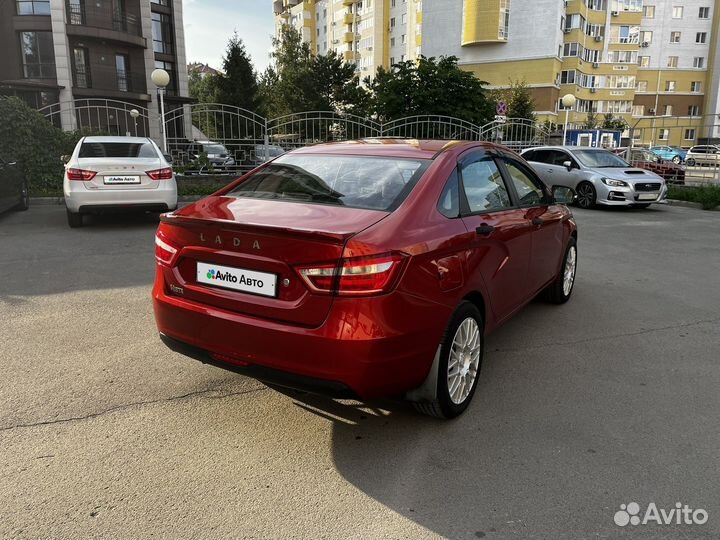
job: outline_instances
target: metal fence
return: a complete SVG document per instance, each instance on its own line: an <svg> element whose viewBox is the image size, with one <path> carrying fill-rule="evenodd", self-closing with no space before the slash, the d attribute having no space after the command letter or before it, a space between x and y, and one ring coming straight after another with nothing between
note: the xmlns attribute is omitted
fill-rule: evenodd
<svg viewBox="0 0 720 540"><path fill-rule="evenodd" d="M411 116L384 122L349 114L324 111L310 111L269 119L250 111L229 105L200 103L172 106L165 114L168 153L172 154L175 166L191 173L242 173L275 156L298 147L319 143L377 137L490 141L503 144L516 151L545 144L562 144L562 136L543 125L527 119L509 119L491 122L481 126L462 119L439 115ZM54 104L39 110L55 125L91 132L115 135L149 136L162 143L162 121L158 113L145 107L123 101L99 99L79 99L72 102ZM661 145L688 146L716 141L713 136L720 133L720 118L713 114L700 117L643 117L630 127L623 144L630 147L648 147ZM674 178L681 176L689 183L720 182L720 154L680 163L682 174L673 171ZM192 144L197 141L210 141L223 146L227 150L219 157L215 156L201 163ZM706 134L710 139L702 139L699 134Z"/></svg>

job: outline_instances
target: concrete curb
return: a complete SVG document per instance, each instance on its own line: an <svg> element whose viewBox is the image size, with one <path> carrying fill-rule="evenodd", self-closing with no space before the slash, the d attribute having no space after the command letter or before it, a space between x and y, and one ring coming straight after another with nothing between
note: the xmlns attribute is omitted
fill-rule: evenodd
<svg viewBox="0 0 720 540"><path fill-rule="evenodd" d="M690 208L704 210L701 204L693 202L678 200L671 199L667 199L667 202L669 205ZM720 207L716 207L707 211L720 211Z"/></svg>
<svg viewBox="0 0 720 540"><path fill-rule="evenodd" d="M31 197L30 202L31 205L43 206L46 205L64 205L64 197ZM206 196L199 196L195 195L193 196L182 196L178 197L178 202L185 203L194 202Z"/></svg>

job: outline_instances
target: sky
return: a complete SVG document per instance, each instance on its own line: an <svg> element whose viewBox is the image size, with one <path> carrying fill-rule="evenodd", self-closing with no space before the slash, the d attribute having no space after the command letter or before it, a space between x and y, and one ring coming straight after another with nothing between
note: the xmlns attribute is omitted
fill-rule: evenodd
<svg viewBox="0 0 720 540"><path fill-rule="evenodd" d="M243 41L257 71L262 72L268 64L268 54L271 47L271 36L274 32L274 18L271 0L183 0L187 63L196 62L205 63L220 69L228 40L235 30Z"/></svg>

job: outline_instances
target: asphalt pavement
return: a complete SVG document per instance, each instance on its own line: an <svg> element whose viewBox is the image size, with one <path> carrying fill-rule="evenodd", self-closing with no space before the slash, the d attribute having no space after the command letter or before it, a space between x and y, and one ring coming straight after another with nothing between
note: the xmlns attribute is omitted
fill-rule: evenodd
<svg viewBox="0 0 720 540"><path fill-rule="evenodd" d="M667 538L718 539L720 529L720 213L661 205L647 210L575 210L579 228L579 273L573 297L565 307L535 302L488 339L479 388L467 413L447 423L418 415L406 404L390 402L358 403L273 391L258 382L172 354L158 341L149 294L154 273L153 238L158 219L148 216L96 218L83 229L68 229L62 206L41 206L0 218L0 539L109 540L142 539L328 538L534 538ZM669 512L678 502L708 512L706 524L616 526L613 515L630 502L638 502L642 514L651 502Z"/></svg>

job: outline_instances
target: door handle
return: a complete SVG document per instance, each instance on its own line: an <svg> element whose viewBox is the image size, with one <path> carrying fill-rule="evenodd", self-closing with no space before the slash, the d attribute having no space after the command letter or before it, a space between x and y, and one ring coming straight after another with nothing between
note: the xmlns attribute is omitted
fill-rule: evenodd
<svg viewBox="0 0 720 540"><path fill-rule="evenodd" d="M539 227L543 226L545 222L542 218L537 217L533 219L532 220L532 224L537 227Z"/></svg>
<svg viewBox="0 0 720 540"><path fill-rule="evenodd" d="M486 223L482 224L476 228L476 231L477 235L486 236L490 235L495 229L495 227Z"/></svg>

